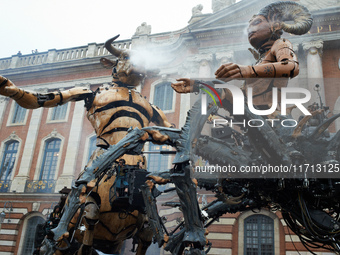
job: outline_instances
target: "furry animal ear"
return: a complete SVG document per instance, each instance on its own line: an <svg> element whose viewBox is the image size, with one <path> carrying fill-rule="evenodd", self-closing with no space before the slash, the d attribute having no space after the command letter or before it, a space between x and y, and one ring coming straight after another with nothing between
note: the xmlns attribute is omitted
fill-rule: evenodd
<svg viewBox="0 0 340 255"><path fill-rule="evenodd" d="M101 65L105 68L108 69L110 69L116 66L118 61L119 60L115 61L112 61L106 58L102 57L100 60Z"/></svg>

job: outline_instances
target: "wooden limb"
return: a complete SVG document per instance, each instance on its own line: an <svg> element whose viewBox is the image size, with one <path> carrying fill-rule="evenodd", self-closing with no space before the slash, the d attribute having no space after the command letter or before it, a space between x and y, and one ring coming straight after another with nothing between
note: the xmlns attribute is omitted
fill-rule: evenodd
<svg viewBox="0 0 340 255"><path fill-rule="evenodd" d="M298 124L294 130L292 136L294 138L296 138L300 136L303 128L304 126L310 119L318 114L320 114L324 111L323 109L321 110L313 111L311 114L313 115L308 115L303 118Z"/></svg>

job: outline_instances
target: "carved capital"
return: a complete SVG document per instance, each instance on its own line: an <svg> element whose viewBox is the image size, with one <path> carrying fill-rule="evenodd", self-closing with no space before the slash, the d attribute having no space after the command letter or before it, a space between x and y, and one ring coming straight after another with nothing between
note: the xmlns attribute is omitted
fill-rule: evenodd
<svg viewBox="0 0 340 255"><path fill-rule="evenodd" d="M322 54L323 46L323 40L319 39L320 40L316 40L307 42L303 42L302 45L303 49L309 53L313 55L318 54L316 53Z"/></svg>
<svg viewBox="0 0 340 255"><path fill-rule="evenodd" d="M203 62L212 61L213 57L213 54L210 52L203 52L199 54L192 57L191 60L197 63L201 63L203 60Z"/></svg>
<svg viewBox="0 0 340 255"><path fill-rule="evenodd" d="M226 51L224 51L216 52L216 59L221 63L219 64L223 64L229 62L233 59L234 53L234 51L230 50Z"/></svg>

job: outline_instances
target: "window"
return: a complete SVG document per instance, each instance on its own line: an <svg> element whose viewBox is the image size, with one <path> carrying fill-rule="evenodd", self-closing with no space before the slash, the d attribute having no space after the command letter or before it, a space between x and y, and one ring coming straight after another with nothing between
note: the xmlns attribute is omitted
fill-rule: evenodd
<svg viewBox="0 0 340 255"><path fill-rule="evenodd" d="M148 171L153 172L160 172L167 171L168 169L168 157L170 156L159 154L151 154L149 155L148 166ZM169 151L169 147L165 145L159 145L150 143L150 148L149 146L150 151L157 151L155 152L164 151Z"/></svg>
<svg viewBox="0 0 340 255"><path fill-rule="evenodd" d="M89 141L89 147L88 158L88 162L92 154L97 147L96 146L96 136L92 136Z"/></svg>
<svg viewBox="0 0 340 255"><path fill-rule="evenodd" d="M163 82L158 85L155 86L154 97L154 104L164 111L173 109L172 108L173 98L173 90L171 87L171 83L169 82Z"/></svg>
<svg viewBox="0 0 340 255"><path fill-rule="evenodd" d="M3 157L1 162L0 173L0 180L2 181L6 181L10 179L14 166L18 149L19 142L15 141L10 141L5 144L5 149Z"/></svg>
<svg viewBox="0 0 340 255"><path fill-rule="evenodd" d="M61 120L65 120L68 107L68 103L52 108L51 111L50 120L53 121Z"/></svg>
<svg viewBox="0 0 340 255"><path fill-rule="evenodd" d="M12 124L20 124L25 122L26 112L28 110L22 107L16 103L15 104L15 105L12 117Z"/></svg>
<svg viewBox="0 0 340 255"><path fill-rule="evenodd" d="M46 140L42 165L39 180L53 180L54 178L57 166L58 159L61 142L61 140L59 139L52 139L47 141Z"/></svg>
<svg viewBox="0 0 340 255"><path fill-rule="evenodd" d="M263 215L252 215L244 220L244 255L269 255L274 254L274 221L270 217Z"/></svg>
<svg viewBox="0 0 340 255"><path fill-rule="evenodd" d="M21 254L26 255L30 255L33 253L35 246L34 248L35 234L37 225L45 222L45 220L41 217L37 216L33 216L27 220L27 226L25 230L25 234L22 251Z"/></svg>

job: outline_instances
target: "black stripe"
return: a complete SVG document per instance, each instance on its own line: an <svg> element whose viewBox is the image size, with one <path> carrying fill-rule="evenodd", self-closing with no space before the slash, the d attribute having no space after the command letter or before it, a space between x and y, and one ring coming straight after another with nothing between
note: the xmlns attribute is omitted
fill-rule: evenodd
<svg viewBox="0 0 340 255"><path fill-rule="evenodd" d="M151 107L153 108L153 116L151 120L151 121L155 123L159 123L161 118L160 114L159 113L154 107L157 107L155 106Z"/></svg>
<svg viewBox="0 0 340 255"><path fill-rule="evenodd" d="M61 92L59 91L58 93L60 97L60 99L59 103L56 104L60 106L61 104L62 106L63 100L63 96Z"/></svg>
<svg viewBox="0 0 340 255"><path fill-rule="evenodd" d="M19 90L13 95L8 97L12 98L16 96L19 92Z"/></svg>
<svg viewBox="0 0 340 255"><path fill-rule="evenodd" d="M4 81L0 83L0 87L5 86L3 85L7 85L5 84L9 81L8 80L6 77Z"/></svg>
<svg viewBox="0 0 340 255"><path fill-rule="evenodd" d="M113 132L125 131L127 132L129 128L123 127L116 127L118 128L114 128L109 131L108 131L103 134L100 135L103 136L105 135L115 133Z"/></svg>
<svg viewBox="0 0 340 255"><path fill-rule="evenodd" d="M144 126L144 124L142 119L137 113L124 110L121 110L113 114L107 124L103 127L102 131L103 131L116 119L120 117L130 117L135 119L140 123L143 128Z"/></svg>
<svg viewBox="0 0 340 255"><path fill-rule="evenodd" d="M108 104L100 108L95 110L93 114L101 112L109 109L121 107L126 106L131 107L137 110L142 114L150 121L151 118L149 114L146 109L139 105L131 101L132 102L122 100L120 101L115 101Z"/></svg>
<svg viewBox="0 0 340 255"><path fill-rule="evenodd" d="M17 99L17 101L21 100L24 96L25 95L25 91L22 91L23 93L21 97Z"/></svg>
<svg viewBox="0 0 340 255"><path fill-rule="evenodd" d="M106 145L97 145L97 147L101 147L107 149L110 145L106 140L100 137L96 137L98 138L105 142Z"/></svg>
<svg viewBox="0 0 340 255"><path fill-rule="evenodd" d="M129 91L129 102L132 103L133 103L132 95L130 89Z"/></svg>

